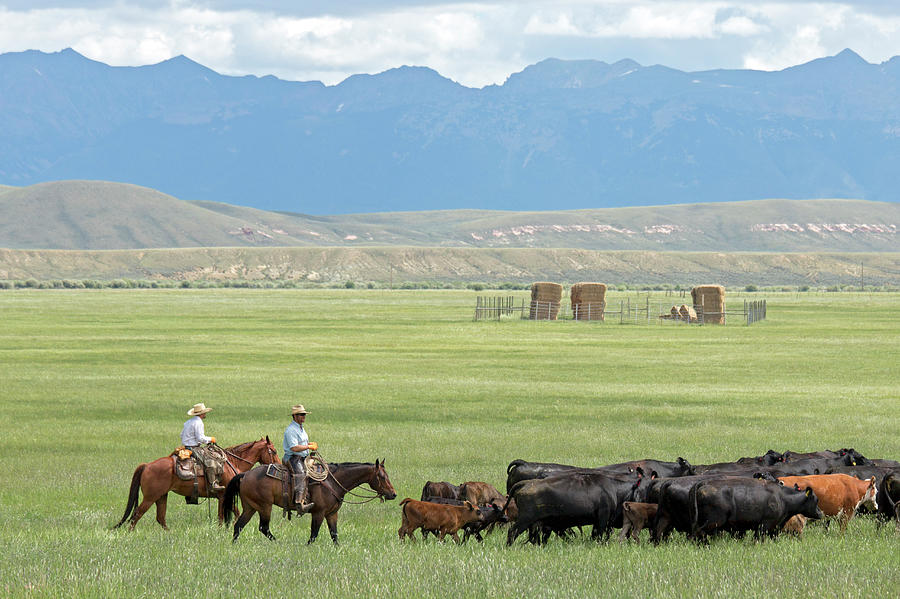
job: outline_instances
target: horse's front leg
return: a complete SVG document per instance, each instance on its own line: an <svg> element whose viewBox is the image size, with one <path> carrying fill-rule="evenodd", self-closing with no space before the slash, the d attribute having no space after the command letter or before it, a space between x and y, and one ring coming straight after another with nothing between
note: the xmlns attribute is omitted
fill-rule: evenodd
<svg viewBox="0 0 900 599"><path fill-rule="evenodd" d="M330 534L334 544L338 546L338 537L337 526L338 512L336 511L327 516L326 519Z"/></svg>
<svg viewBox="0 0 900 599"><path fill-rule="evenodd" d="M318 535L321 526L324 518L322 512L315 512L311 514L311 532L308 544L313 543Z"/></svg>

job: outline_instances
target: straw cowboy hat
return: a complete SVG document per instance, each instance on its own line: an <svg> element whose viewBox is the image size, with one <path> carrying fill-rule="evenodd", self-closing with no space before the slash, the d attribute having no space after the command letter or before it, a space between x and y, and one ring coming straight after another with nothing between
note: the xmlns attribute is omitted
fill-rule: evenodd
<svg viewBox="0 0 900 599"><path fill-rule="evenodd" d="M191 416L195 416L207 413L213 409L211 408L207 408L204 403L197 403L186 413Z"/></svg>
<svg viewBox="0 0 900 599"><path fill-rule="evenodd" d="M310 413L306 410L302 404L299 404L291 407L291 413L292 415L301 414L306 414Z"/></svg>

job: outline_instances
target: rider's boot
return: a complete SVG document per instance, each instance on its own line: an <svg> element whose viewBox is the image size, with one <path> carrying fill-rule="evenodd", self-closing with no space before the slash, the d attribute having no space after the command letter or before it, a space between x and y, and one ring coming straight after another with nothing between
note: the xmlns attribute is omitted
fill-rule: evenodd
<svg viewBox="0 0 900 599"><path fill-rule="evenodd" d="M210 490L213 492L225 491L225 487L220 484L218 480L215 468L206 468L206 477Z"/></svg>
<svg viewBox="0 0 900 599"><path fill-rule="evenodd" d="M302 484L301 488L297 489L295 496L295 505L299 516L309 512L314 508L315 504L311 502L307 502L307 489L305 484Z"/></svg>

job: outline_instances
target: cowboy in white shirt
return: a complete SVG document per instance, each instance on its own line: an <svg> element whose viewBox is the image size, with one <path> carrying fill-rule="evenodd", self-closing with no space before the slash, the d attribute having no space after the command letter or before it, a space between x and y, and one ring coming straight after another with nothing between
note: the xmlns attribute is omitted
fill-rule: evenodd
<svg viewBox="0 0 900 599"><path fill-rule="evenodd" d="M213 408L208 408L202 403L197 403L187 413L191 418L185 422L181 435L181 443L196 455L205 468L207 482L212 492L223 491L224 487L219 483L218 476L222 470L222 465L205 451L201 444L216 443L215 437L206 437L203 422L208 412Z"/></svg>

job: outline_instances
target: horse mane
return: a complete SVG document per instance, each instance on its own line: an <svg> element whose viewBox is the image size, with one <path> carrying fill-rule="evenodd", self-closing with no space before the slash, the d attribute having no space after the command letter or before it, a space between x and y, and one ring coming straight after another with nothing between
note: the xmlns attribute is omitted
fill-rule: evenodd
<svg viewBox="0 0 900 599"><path fill-rule="evenodd" d="M228 450L235 453L239 453L247 449L253 445L265 439L261 439L259 440L246 442L241 444L225 448Z"/></svg>
<svg viewBox="0 0 900 599"><path fill-rule="evenodd" d="M354 466L373 466L374 468L374 463L362 462L343 462L339 463L329 463L328 465L330 470L353 467Z"/></svg>

